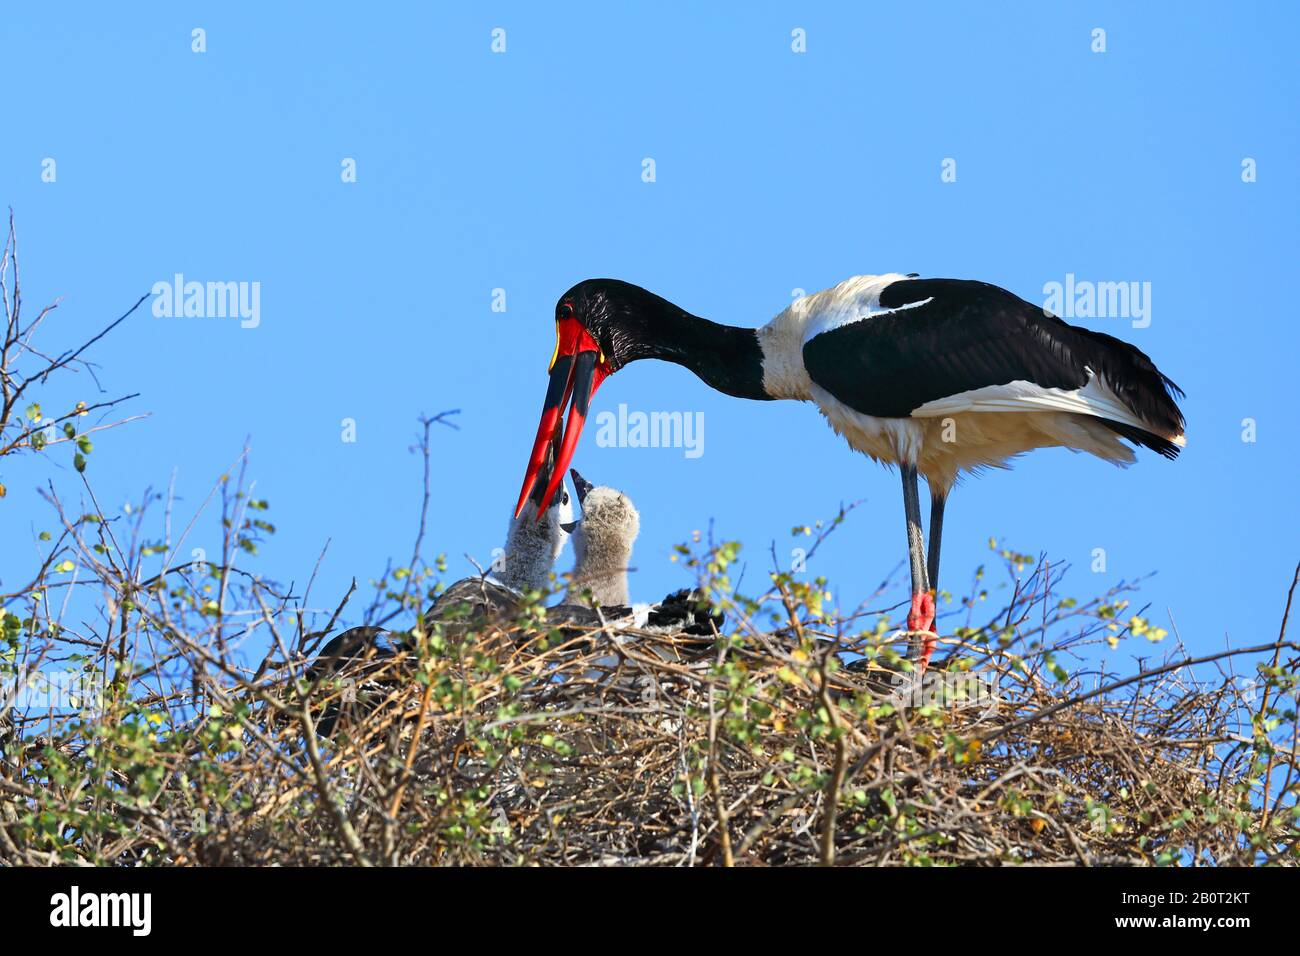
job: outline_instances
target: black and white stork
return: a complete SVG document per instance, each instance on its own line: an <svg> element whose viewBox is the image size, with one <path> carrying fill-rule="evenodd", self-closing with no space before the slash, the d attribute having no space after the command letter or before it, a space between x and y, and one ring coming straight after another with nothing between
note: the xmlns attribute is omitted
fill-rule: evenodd
<svg viewBox="0 0 1300 956"><path fill-rule="evenodd" d="M550 451L566 405L570 407L556 463L541 501L549 502L574 454L593 394L607 377L637 359L661 359L684 366L717 391L746 399L812 401L853 449L901 470L912 588L908 625L918 672L923 672L935 648L934 615L944 506L960 474L1008 464L1008 460L1033 448L1064 446L1125 466L1136 458L1124 439L1174 459L1184 444L1184 418L1174 399L1183 393L1141 350L1111 336L1071 325L1006 290L984 282L889 274L853 277L832 288L797 300L760 329L733 327L703 319L636 285L613 279L586 279L561 296L556 307L557 340L542 417L515 513L522 510ZM921 522L917 475L927 478L931 503L928 563Z"/></svg>

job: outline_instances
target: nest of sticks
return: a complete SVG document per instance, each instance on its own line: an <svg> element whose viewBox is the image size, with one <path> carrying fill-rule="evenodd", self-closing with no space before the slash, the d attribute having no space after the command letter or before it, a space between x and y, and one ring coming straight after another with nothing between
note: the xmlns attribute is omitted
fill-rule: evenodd
<svg viewBox="0 0 1300 956"><path fill-rule="evenodd" d="M1237 726L1247 702L1234 679L1192 685L1179 667L1096 693L1024 672L998 656L952 658L950 669L930 671L919 688L899 665L845 667L827 642L786 633L704 643L674 635L605 630L547 642L506 629L481 638L475 648L434 665L425 683L402 682L340 723L333 757L342 799L361 847L390 848L376 855L397 863L700 865L879 864L1139 864L1198 861L1232 865L1256 862L1261 811L1251 803L1255 740ZM315 842L295 862L345 862L355 856L335 840L335 858L322 861ZM1294 847L1294 789L1276 809ZM462 707L431 706L432 698L463 695ZM409 836L384 835L395 824Z"/></svg>
<svg viewBox="0 0 1300 956"><path fill-rule="evenodd" d="M57 752L92 775L107 764L89 724L10 747L1 775L0 858L6 863L58 862L72 851L52 852L32 831L33 808L116 815L122 826L70 844L97 862L183 864L762 865L1296 863L1296 753L1277 742L1295 729L1282 689L1263 699L1230 675L1195 681L1192 664L1176 662L1116 680L1057 679L1050 671L990 642L963 640L918 685L887 636L833 641L818 616L792 613L786 628L710 638L619 628L549 628L536 615L415 634L406 650L379 658L363 654L310 681L291 665L208 684L204 713L131 769L107 770L96 786L47 772ZM1273 667L1294 686L1295 665L1282 641ZM337 723L327 739L315 724L331 708ZM1253 715L1281 713L1270 736Z"/></svg>

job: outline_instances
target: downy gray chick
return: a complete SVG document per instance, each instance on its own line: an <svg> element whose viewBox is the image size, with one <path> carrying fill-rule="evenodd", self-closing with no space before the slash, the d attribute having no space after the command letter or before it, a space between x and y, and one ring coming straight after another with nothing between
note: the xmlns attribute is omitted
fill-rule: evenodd
<svg viewBox="0 0 1300 956"><path fill-rule="evenodd" d="M566 529L574 513L567 490L561 489L539 522L537 506L551 470L549 460L537 491L520 515L509 523L504 550L487 575L458 580L441 593L425 615L426 627L441 622L445 636L456 637L494 615L514 614L523 591L547 589L551 570L570 534ZM406 635L371 626L356 626L337 635L320 650L304 675L312 683L336 676L346 676L349 693L328 703L316 722L320 736L331 737L341 718L355 719L364 715L408 677L392 666L394 658L407 649Z"/></svg>
<svg viewBox="0 0 1300 956"><path fill-rule="evenodd" d="M537 516L537 496L530 497L520 515L510 521L503 553L493 566L493 576L498 582L515 591L542 590L548 587L552 568L570 535L569 528L572 524L573 510L568 492L563 486L539 522Z"/></svg>
<svg viewBox="0 0 1300 956"><path fill-rule="evenodd" d="M685 589L669 594L656 604L634 604L631 599L628 578L633 547L639 532L639 513L627 495L607 486L594 486L572 468L570 472L582 512L579 519L563 527L572 534L576 563L563 603L549 610L552 617L590 607L594 604L602 609L604 621L630 617L629 625L645 630L710 637L723 626L724 618L711 612L707 600L697 592ZM584 622L583 616L574 613L571 618L575 624Z"/></svg>
<svg viewBox="0 0 1300 956"><path fill-rule="evenodd" d="M572 579L565 598L566 602L604 606L631 604L627 575L634 544L639 532L639 513L627 496L608 486L593 486L572 468L570 472L582 512L580 519L563 527L572 533L575 557Z"/></svg>
<svg viewBox="0 0 1300 956"><path fill-rule="evenodd" d="M573 510L568 492L562 486L539 521L538 509L545 486L539 479L540 489L534 491L518 516L509 522L504 548L486 576L461 579L448 587L439 597L426 615L426 622L439 620L452 610L462 617L465 604L470 606L476 619L483 613L513 613L524 591L548 589L552 568L570 535L567 527L572 522ZM549 455L540 475L548 482L553 457Z"/></svg>

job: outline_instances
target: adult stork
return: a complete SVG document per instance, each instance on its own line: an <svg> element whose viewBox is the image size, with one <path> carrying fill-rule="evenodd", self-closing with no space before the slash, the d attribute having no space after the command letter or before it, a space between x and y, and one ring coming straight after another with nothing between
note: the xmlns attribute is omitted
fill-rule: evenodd
<svg viewBox="0 0 1300 956"><path fill-rule="evenodd" d="M1009 459L1037 447L1065 446L1125 466L1136 458L1124 439L1173 459L1184 444L1184 418L1174 399L1183 393L1142 351L1109 335L1071 325L1006 290L985 282L889 274L852 277L832 288L797 300L760 329L733 327L703 319L636 285L613 279L589 279L576 285L558 299L555 315L557 338L542 417L515 513L527 502L567 404L570 408L558 456L541 500L548 503L572 458L594 393L607 377L633 361L655 358L685 366L715 390L746 399L812 401L852 448L880 462L900 466L911 574L911 655L923 673L935 646L934 618L944 506L958 475L990 466L1005 467ZM928 563L921 522L917 474L927 478L931 502Z"/></svg>

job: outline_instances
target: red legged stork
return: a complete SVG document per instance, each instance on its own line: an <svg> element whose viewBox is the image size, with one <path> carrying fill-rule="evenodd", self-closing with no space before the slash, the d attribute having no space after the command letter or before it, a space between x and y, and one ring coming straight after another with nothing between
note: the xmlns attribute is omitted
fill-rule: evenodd
<svg viewBox="0 0 1300 956"><path fill-rule="evenodd" d="M1184 444L1184 419L1174 399L1183 393L1138 349L1109 335L1073 326L1004 289L984 282L887 274L855 277L796 301L760 329L733 327L703 319L636 285L613 279L583 280L559 298L555 314L557 341L540 425L519 498L519 510L528 501L566 406L570 406L556 463L542 497L544 510L573 456L593 395L607 377L637 359L661 359L684 366L714 389L736 397L758 400L788 399L813 402L853 449L901 470L912 590L908 627L915 637L910 654L923 672L935 647L934 618L944 504L960 474L1005 465L1011 458L1035 448L1063 446L1125 466L1136 459L1128 441L1174 459ZM922 531L917 475L925 476L930 492L929 560Z"/></svg>

